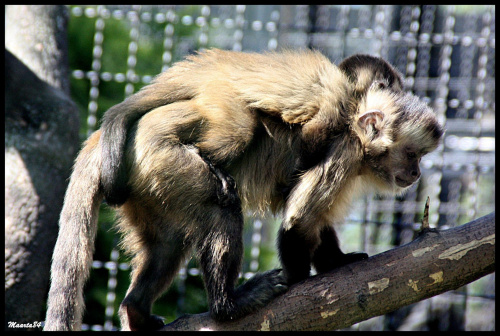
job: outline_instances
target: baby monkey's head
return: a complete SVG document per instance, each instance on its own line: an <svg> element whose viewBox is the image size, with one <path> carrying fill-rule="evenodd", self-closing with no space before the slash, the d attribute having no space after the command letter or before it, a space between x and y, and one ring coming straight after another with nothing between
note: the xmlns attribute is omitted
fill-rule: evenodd
<svg viewBox="0 0 500 336"><path fill-rule="evenodd" d="M380 192L401 193L417 181L420 176L419 164L422 156L436 149L444 131L431 108L422 100L413 94L402 91L403 82L398 71L382 59L366 55L354 55L343 61L339 66L354 85L354 94L358 102L356 114L353 121L353 128L361 142L363 150L365 164L362 173L370 177Z"/></svg>

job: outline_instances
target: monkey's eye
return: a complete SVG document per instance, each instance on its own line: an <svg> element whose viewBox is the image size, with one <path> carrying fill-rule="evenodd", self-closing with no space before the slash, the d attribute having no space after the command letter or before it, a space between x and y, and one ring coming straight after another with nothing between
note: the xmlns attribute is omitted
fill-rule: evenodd
<svg viewBox="0 0 500 336"><path fill-rule="evenodd" d="M408 154L407 155L408 159L415 159L417 156L415 152L410 151L406 153Z"/></svg>
<svg viewBox="0 0 500 336"><path fill-rule="evenodd" d="M387 86L385 82L381 81L377 81L379 80L372 82L372 87L374 88L381 89L385 89Z"/></svg>

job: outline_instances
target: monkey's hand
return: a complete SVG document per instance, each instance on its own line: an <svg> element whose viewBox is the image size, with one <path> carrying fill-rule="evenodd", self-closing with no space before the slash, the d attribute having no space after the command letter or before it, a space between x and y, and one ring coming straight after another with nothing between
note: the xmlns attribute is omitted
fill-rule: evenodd
<svg viewBox="0 0 500 336"><path fill-rule="evenodd" d="M203 159L207 164L210 170L218 183L218 187L216 189L216 196L219 204L224 207L240 203L238 194L236 189L236 185L234 179L226 172L222 169L216 166L208 159L202 156Z"/></svg>
<svg viewBox="0 0 500 336"><path fill-rule="evenodd" d="M339 248L333 253L316 254L314 261L314 265L318 273L322 273L330 271L343 266L349 264L362 260L367 259L368 255L366 253L358 252L344 254Z"/></svg>
<svg viewBox="0 0 500 336"><path fill-rule="evenodd" d="M335 268L339 267L362 260L369 258L368 254L361 252L353 252L351 253L343 254L343 256L338 259Z"/></svg>
<svg viewBox="0 0 500 336"><path fill-rule="evenodd" d="M239 204L239 198L238 194L236 190L236 185L234 179L228 174L219 173L221 172L217 168L216 173L217 178L218 176L218 181L220 182L220 186L217 190L217 197L220 205L224 207L234 204Z"/></svg>

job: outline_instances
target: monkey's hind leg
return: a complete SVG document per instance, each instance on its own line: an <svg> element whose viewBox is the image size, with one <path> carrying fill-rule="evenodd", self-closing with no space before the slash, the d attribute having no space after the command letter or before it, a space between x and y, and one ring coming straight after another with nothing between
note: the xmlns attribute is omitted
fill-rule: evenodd
<svg viewBox="0 0 500 336"><path fill-rule="evenodd" d="M323 228L320 234L321 243L320 244L313 253L312 262L317 272L320 273L326 272L342 266L348 264L368 258L368 254L357 252L344 254L340 249L338 239L332 226L328 226Z"/></svg>
<svg viewBox="0 0 500 336"><path fill-rule="evenodd" d="M243 254L243 243L242 239L243 219L240 200L236 191L233 179L226 173L210 164L210 170L219 180L219 189L217 193L217 207L209 203L207 210L198 212L196 220L203 224L205 233L198 235L197 249L206 287L211 314L213 318L219 321L233 320L241 317L265 305L278 295L287 290L284 278L280 270L272 270L255 276L239 287L235 288L239 273Z"/></svg>
<svg viewBox="0 0 500 336"><path fill-rule="evenodd" d="M125 203L124 208L132 214L142 213L147 222L137 224L134 230L126 235L124 245L135 253L131 263L132 265L131 283L125 298L121 304L119 313L122 326L122 330L157 330L164 325L162 318L151 314L152 304L170 285L174 279L181 264L190 248L189 241L185 239L184 232L172 229L172 223L153 215L147 216L145 210L138 210L139 206L134 207L129 203Z"/></svg>

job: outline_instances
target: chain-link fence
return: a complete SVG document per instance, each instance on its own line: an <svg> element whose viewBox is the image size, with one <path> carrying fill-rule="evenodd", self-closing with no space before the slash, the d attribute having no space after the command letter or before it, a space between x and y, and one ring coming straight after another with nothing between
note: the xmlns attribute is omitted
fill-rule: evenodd
<svg viewBox="0 0 500 336"><path fill-rule="evenodd" d="M371 255L411 241L420 222L426 197L431 197L430 222L441 229L455 226L494 211L495 170L495 6L423 6L277 5L163 6L139 5L134 6L72 6L70 25L70 64L72 68L72 96L85 112L83 116L82 138L97 128L100 117L111 106L119 102L186 55L200 49L213 47L243 51L278 50L284 48L313 48L321 51L336 63L355 53L367 53L382 56L399 69L405 77L405 87L427 101L445 125L446 133L443 141L436 151L422 159L422 180L403 197L391 198L368 197L357 201L345 223L339 228L343 250L363 250ZM361 330L495 330L494 273L464 287L356 325L351 328ZM101 225L90 283L86 288L87 312L84 321L86 329L109 330L118 326L116 311L128 285L129 265L116 248L117 236L110 230L113 220L107 208L103 207L100 220ZM196 262L191 260L182 270L174 286L155 306L155 313L171 319L185 313L194 313L206 310L206 301ZM246 251L242 277L248 278L255 272L279 266L273 248L279 217L256 218L248 215L245 236Z"/></svg>

